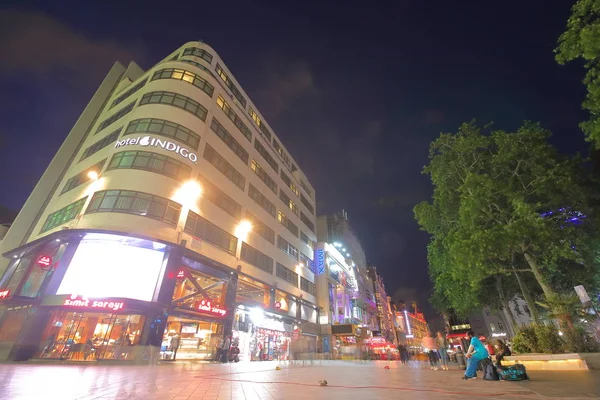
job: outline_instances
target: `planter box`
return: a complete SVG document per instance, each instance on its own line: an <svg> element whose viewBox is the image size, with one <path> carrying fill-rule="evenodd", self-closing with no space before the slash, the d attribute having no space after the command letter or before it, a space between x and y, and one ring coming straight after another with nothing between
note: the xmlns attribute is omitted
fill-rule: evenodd
<svg viewBox="0 0 600 400"><path fill-rule="evenodd" d="M523 354L510 356L504 358L502 365L509 366L517 363L522 364L529 370L596 370L600 369L600 353L570 353L566 354Z"/></svg>

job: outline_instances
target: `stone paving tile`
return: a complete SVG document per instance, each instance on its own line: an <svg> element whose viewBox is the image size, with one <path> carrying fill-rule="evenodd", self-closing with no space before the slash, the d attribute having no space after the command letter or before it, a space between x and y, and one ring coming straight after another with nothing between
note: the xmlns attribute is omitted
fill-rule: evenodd
<svg viewBox="0 0 600 400"><path fill-rule="evenodd" d="M253 400L384 399L408 397L412 400L460 398L471 399L490 397L497 399L519 399L543 400L556 398L585 399L600 399L600 372L531 372L532 382L513 382L461 381L462 371L431 371L419 362L408 365L380 362L318 362L302 365L282 365L282 370L275 370L276 363L268 362L231 364L177 363L153 366L87 365L0 364L0 399L19 400L39 399L82 400L111 399L154 400L223 400ZM326 378L330 385L322 388L317 382ZM384 369L387 364L391 369Z"/></svg>

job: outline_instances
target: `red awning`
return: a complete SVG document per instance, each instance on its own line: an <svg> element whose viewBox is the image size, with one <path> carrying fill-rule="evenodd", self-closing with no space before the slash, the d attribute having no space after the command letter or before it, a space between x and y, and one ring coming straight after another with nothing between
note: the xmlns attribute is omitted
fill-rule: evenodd
<svg viewBox="0 0 600 400"><path fill-rule="evenodd" d="M447 339L461 338L465 338L466 334L467 333L453 333L451 334L447 334Z"/></svg>

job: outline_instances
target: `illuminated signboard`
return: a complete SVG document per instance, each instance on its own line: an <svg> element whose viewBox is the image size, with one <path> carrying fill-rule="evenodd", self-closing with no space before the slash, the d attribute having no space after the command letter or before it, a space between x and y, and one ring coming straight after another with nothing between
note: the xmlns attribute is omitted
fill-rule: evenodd
<svg viewBox="0 0 600 400"><path fill-rule="evenodd" d="M184 270L180 270L177 274L177 278L180 278L184 277L185 273L185 271Z"/></svg>
<svg viewBox="0 0 600 400"><path fill-rule="evenodd" d="M193 153L187 149L180 146L175 143L155 138L151 138L148 136L143 137L131 138L121 140L116 142L115 148L131 145L139 145L145 147L150 146L155 147L159 147L166 150L174 152L187 159L195 163L197 163L198 158L196 154Z"/></svg>
<svg viewBox="0 0 600 400"><path fill-rule="evenodd" d="M325 271L325 257L324 250L319 248L316 252L317 268L317 274L320 275L324 273Z"/></svg>
<svg viewBox="0 0 600 400"><path fill-rule="evenodd" d="M37 261L37 264L42 267L46 268L52 265L52 257L48 256L40 256Z"/></svg>
<svg viewBox="0 0 600 400"><path fill-rule="evenodd" d="M64 300L63 306L73 307L92 308L108 310L116 311L120 310L124 308L124 302L111 301L99 300L93 300L75 295L71 295L70 297Z"/></svg>
<svg viewBox="0 0 600 400"><path fill-rule="evenodd" d="M281 302L275 302L274 306L276 309L280 309L281 307Z"/></svg>
<svg viewBox="0 0 600 400"><path fill-rule="evenodd" d="M409 335L412 335L412 332L409 320L408 314L406 310L404 310L404 313L407 326L408 330L408 334L407 337L409 337Z"/></svg>
<svg viewBox="0 0 600 400"><path fill-rule="evenodd" d="M4 299L7 298L10 293L10 290L7 289L7 290L0 291L0 299Z"/></svg>
<svg viewBox="0 0 600 400"><path fill-rule="evenodd" d="M199 310L202 311L217 315L223 316L226 314L226 310L217 306L212 306L210 301L202 300L198 307Z"/></svg>

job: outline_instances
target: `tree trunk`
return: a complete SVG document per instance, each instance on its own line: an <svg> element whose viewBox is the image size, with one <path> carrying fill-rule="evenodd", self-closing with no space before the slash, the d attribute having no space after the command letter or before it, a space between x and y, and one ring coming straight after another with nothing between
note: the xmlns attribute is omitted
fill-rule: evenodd
<svg viewBox="0 0 600 400"><path fill-rule="evenodd" d="M532 297L526 284L518 272L515 272L515 275L522 293L525 301L530 311L532 317L535 323L539 323L539 315L536 304Z"/></svg>
<svg viewBox="0 0 600 400"><path fill-rule="evenodd" d="M555 297L556 293L547 283L541 272L541 271L534 257L530 254L526 252L522 252L536 280L542 289L546 297L546 298L550 298Z"/></svg>
<svg viewBox="0 0 600 400"><path fill-rule="evenodd" d="M501 303L506 311L506 312L510 318L510 322L513 328L513 333L518 326L516 319L513 314L508 301L502 289L502 284L501 275L496 275L496 287Z"/></svg>

